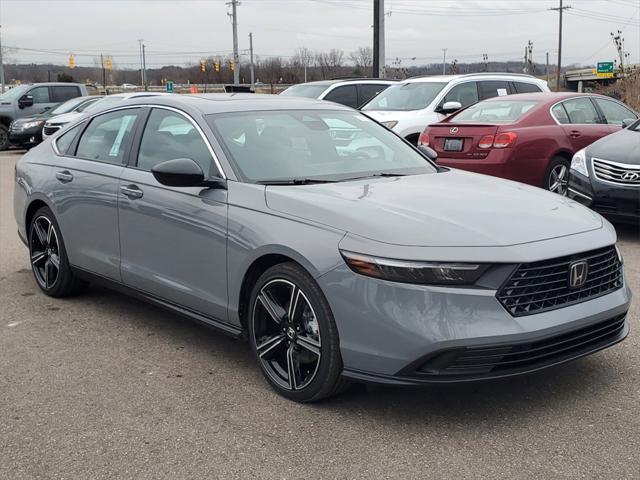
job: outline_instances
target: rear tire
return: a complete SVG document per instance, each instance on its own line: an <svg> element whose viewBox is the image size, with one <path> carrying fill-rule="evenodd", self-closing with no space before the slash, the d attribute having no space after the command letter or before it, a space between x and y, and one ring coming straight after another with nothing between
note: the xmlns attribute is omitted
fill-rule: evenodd
<svg viewBox="0 0 640 480"><path fill-rule="evenodd" d="M74 275L69 264L64 242L57 222L51 210L47 207L41 207L34 215L29 226L28 236L30 259L33 275L40 289L47 295L53 297L64 297L78 293L88 284Z"/></svg>
<svg viewBox="0 0 640 480"><path fill-rule="evenodd" d="M9 135L8 128L4 125L0 124L0 151L3 151L8 149L10 144L9 139Z"/></svg>
<svg viewBox="0 0 640 480"><path fill-rule="evenodd" d="M570 164L568 160L563 157L556 156L550 162L545 175L545 178L543 187L551 192L556 193L562 196L567 196Z"/></svg>
<svg viewBox="0 0 640 480"><path fill-rule="evenodd" d="M298 402L315 402L337 394L346 388L348 381L341 377L342 367L337 328L329 305L319 287L310 275L296 263L288 262L271 267L259 277L252 290L248 320L249 339L252 351L267 381L280 395Z"/></svg>

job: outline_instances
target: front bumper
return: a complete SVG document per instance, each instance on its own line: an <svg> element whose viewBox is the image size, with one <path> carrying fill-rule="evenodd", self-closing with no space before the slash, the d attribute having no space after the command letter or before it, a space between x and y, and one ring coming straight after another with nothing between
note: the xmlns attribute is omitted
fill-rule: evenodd
<svg viewBox="0 0 640 480"><path fill-rule="evenodd" d="M393 384L414 384L464 381L502 377L529 372L584 356L621 341L628 334L628 324L623 319L629 307L631 294L625 282L622 288L604 296L559 309L522 317L512 317L497 300L494 289L438 287L395 283L362 276L354 273L344 264L318 279L335 316L340 336L345 376L362 381ZM572 338L585 329L595 329L617 318L621 327L609 336L581 345L572 344L572 348L551 356L518 364L517 368L477 369L452 375L445 369L462 356L480 352L483 356L513 354L551 342L555 343L564 337Z"/></svg>
<svg viewBox="0 0 640 480"><path fill-rule="evenodd" d="M37 145L42 142L42 126L38 127L25 130L24 129L16 130L12 128L9 132L9 140L11 144L22 147L27 146L33 146Z"/></svg>
<svg viewBox="0 0 640 480"><path fill-rule="evenodd" d="M599 213L613 221L629 223L636 223L640 221L640 187L619 185L605 183L595 179L590 179L571 170L569 185L569 197Z"/></svg>

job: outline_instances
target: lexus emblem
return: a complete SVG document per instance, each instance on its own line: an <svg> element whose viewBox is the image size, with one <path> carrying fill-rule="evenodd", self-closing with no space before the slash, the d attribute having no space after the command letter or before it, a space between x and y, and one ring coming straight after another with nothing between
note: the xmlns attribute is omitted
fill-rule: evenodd
<svg viewBox="0 0 640 480"><path fill-rule="evenodd" d="M629 181L635 181L639 179L640 179L640 173L628 171L623 174L621 178L624 180Z"/></svg>
<svg viewBox="0 0 640 480"><path fill-rule="evenodd" d="M586 283L588 276L588 263L583 260L570 264L569 269L569 286L572 288L577 288L581 287Z"/></svg>
<svg viewBox="0 0 640 480"><path fill-rule="evenodd" d="M452 127L450 130L450 134L454 134L458 133L459 130L458 127Z"/></svg>

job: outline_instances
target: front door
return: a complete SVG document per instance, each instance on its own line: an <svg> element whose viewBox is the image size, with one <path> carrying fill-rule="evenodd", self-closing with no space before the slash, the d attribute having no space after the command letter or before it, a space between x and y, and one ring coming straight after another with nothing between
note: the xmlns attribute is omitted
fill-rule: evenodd
<svg viewBox="0 0 640 480"><path fill-rule="evenodd" d="M125 170L120 180L119 205L119 222L121 253L121 269L123 284L220 321L227 320L226 242L227 230L227 191L193 187L166 187L156 181L151 172L153 166L163 161L180 158L190 158L201 166L206 175L218 175L211 152L192 119L173 110L157 107L152 109L142 133L136 157Z"/></svg>

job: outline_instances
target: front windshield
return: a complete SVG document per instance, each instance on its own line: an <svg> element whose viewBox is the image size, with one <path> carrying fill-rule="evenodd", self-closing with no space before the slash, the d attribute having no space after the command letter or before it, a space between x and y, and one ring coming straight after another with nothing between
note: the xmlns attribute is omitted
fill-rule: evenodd
<svg viewBox="0 0 640 480"><path fill-rule="evenodd" d="M283 180L314 179L320 181L340 181L386 174L410 175L436 172L436 168L414 149L390 131L357 112L321 110L295 110L291 111L258 111L208 115L207 119L241 176L249 182L265 182Z"/></svg>
<svg viewBox="0 0 640 480"><path fill-rule="evenodd" d="M301 84L292 86L281 92L281 95L288 96L293 96L313 98L317 98L327 89L327 85L309 84Z"/></svg>
<svg viewBox="0 0 640 480"><path fill-rule="evenodd" d="M67 113L75 110L77 106L87 101L86 97L77 97L69 100L57 106L49 112L53 115L57 115Z"/></svg>
<svg viewBox="0 0 640 480"><path fill-rule="evenodd" d="M418 110L428 107L444 87L447 83L435 82L412 82L402 84L392 85L383 91L363 107L362 110L399 111L405 111Z"/></svg>
<svg viewBox="0 0 640 480"><path fill-rule="evenodd" d="M0 101L9 101L14 100L19 98L29 89L29 85L20 85L22 86L17 86L10 89L4 93L0 95Z"/></svg>
<svg viewBox="0 0 640 480"><path fill-rule="evenodd" d="M87 107L84 111L91 113L107 109L117 105L125 98L120 96L106 96Z"/></svg>
<svg viewBox="0 0 640 480"><path fill-rule="evenodd" d="M493 101L481 102L471 106L449 119L448 122L453 123L465 123L469 122L474 123L513 123L517 121L532 109L538 102L536 101L517 101L511 100L497 101Z"/></svg>

